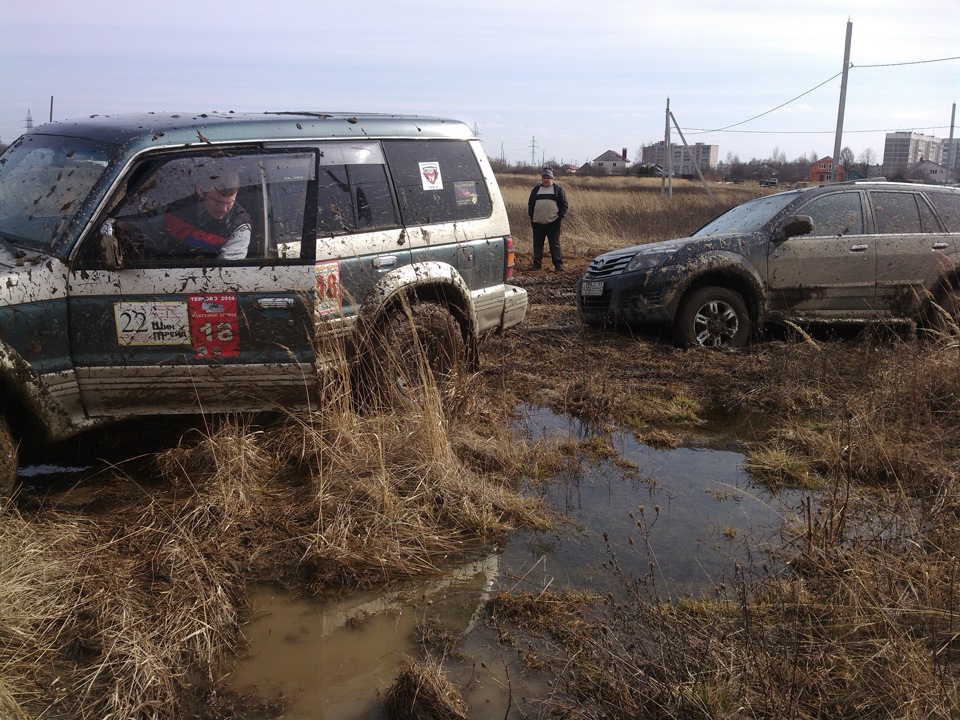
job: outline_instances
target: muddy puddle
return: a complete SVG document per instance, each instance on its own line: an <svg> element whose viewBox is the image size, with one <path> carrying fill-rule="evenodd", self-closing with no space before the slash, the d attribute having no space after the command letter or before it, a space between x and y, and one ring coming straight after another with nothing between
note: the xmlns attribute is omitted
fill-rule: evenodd
<svg viewBox="0 0 960 720"><path fill-rule="evenodd" d="M384 718L377 695L390 685L406 656L417 656L416 626L441 626L459 641L460 659L445 664L450 678L462 688L471 707L470 718L523 718L515 703L546 694L549 678L512 678L510 653L497 645L493 631L478 620L484 602L492 592L574 588L617 593L621 584L611 567L613 558L626 576L653 575L661 598L709 594L717 584L730 581L737 562L748 568L759 562L765 543L776 540L781 518L799 498L773 497L744 473L741 453L701 448L655 449L637 443L629 433L612 438L621 459L585 463L578 472L556 478L544 491L551 505L569 516L570 522L548 533L517 532L503 547L451 566L445 574L416 583L331 602L291 597L270 588L259 588L253 597L257 613L243 631L249 642L245 656L236 663L232 687L270 699L285 696L286 718L341 720ZM575 421L530 407L520 425L533 437L583 439L590 432Z"/></svg>

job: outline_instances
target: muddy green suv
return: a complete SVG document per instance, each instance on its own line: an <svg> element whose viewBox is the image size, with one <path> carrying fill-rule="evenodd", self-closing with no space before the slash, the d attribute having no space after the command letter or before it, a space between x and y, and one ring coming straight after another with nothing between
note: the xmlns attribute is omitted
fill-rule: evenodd
<svg viewBox="0 0 960 720"><path fill-rule="evenodd" d="M689 237L616 250L595 258L578 284L578 304L584 320L590 324L660 325L670 327L677 346L741 347L747 343L753 331L768 322L791 322L800 324L881 321L950 324L958 313L957 291L960 286L960 188L872 181L829 185L769 195L741 204L707 223Z"/></svg>
<svg viewBox="0 0 960 720"><path fill-rule="evenodd" d="M19 443L63 439L95 424L140 415L314 407L319 379L340 349L372 372L365 377L386 392L404 393L418 380L404 363L377 362L383 351L408 341L425 351L434 372L445 374L474 359L477 342L524 320L527 292L509 283L513 270L513 245L502 197L480 144L465 124L440 118L304 113L104 116L45 125L17 139L0 158L0 487L8 491L15 478Z"/></svg>

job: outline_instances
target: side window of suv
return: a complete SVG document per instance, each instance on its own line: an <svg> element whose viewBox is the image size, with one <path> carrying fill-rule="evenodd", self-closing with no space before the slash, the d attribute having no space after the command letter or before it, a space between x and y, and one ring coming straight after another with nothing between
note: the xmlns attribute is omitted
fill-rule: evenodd
<svg viewBox="0 0 960 720"><path fill-rule="evenodd" d="M321 145L320 169L318 181L318 235L332 235L399 227L399 218L391 189L381 147L377 142L360 143L326 143Z"/></svg>
<svg viewBox="0 0 960 720"><path fill-rule="evenodd" d="M801 214L809 215L813 221L812 236L839 236L863 234L863 217L861 197L859 192L839 192L821 195L797 211Z"/></svg>
<svg viewBox="0 0 960 720"><path fill-rule="evenodd" d="M960 233L960 193L929 191L928 195L933 205L939 214L948 232L955 233Z"/></svg>
<svg viewBox="0 0 960 720"><path fill-rule="evenodd" d="M146 163L134 171L121 201L111 215L125 263L131 266L201 264L260 261L267 259L295 260L299 258L304 227L307 185L313 177L314 157L312 153L280 153L276 154L194 155Z"/></svg>
<svg viewBox="0 0 960 720"><path fill-rule="evenodd" d="M929 232L937 232L939 228L933 213L919 194L908 192L884 192L872 191L870 195L877 234L907 234Z"/></svg>
<svg viewBox="0 0 960 720"><path fill-rule="evenodd" d="M409 225L450 222L489 217L492 212L492 204L482 172L470 145L464 141L398 141L384 141L384 149L389 160L399 199L404 222Z"/></svg>

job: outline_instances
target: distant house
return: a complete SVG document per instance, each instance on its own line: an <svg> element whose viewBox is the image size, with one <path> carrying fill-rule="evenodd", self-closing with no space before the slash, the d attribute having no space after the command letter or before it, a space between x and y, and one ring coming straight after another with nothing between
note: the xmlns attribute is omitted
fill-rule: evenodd
<svg viewBox="0 0 960 720"><path fill-rule="evenodd" d="M948 171L946 167L940 164L927 160L921 160L906 168L904 172L904 177L907 181L914 182L937 183L944 183L948 182Z"/></svg>
<svg viewBox="0 0 960 720"><path fill-rule="evenodd" d="M625 148L619 154L611 150L607 151L593 160L591 164L598 172L608 174L622 174L626 173L628 164L627 157L627 149Z"/></svg>
<svg viewBox="0 0 960 720"><path fill-rule="evenodd" d="M819 184L831 181L834 165L832 157L827 156L816 161L810 165L809 174L808 178L811 185ZM846 180L844 169L841 165L837 167L837 182Z"/></svg>

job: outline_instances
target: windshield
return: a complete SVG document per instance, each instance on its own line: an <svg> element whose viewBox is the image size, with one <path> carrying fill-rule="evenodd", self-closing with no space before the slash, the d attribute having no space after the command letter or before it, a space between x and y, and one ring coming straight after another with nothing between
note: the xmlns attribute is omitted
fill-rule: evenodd
<svg viewBox="0 0 960 720"><path fill-rule="evenodd" d="M112 145L74 138L39 134L28 134L17 140L0 158L0 239L34 250L48 252L55 248L64 232L77 217L92 189L103 174L116 147Z"/></svg>
<svg viewBox="0 0 960 720"><path fill-rule="evenodd" d="M744 234L758 231L779 212L799 196L797 192L775 194L759 198L742 204L733 208L710 221L692 235L696 236L726 234Z"/></svg>

